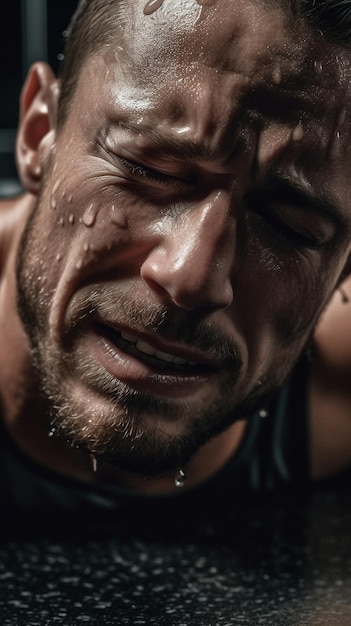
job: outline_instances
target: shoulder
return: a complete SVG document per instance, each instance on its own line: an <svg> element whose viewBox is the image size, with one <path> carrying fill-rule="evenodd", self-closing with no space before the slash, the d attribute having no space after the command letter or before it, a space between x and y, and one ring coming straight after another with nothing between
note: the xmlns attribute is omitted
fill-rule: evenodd
<svg viewBox="0 0 351 626"><path fill-rule="evenodd" d="M0 202L0 278L6 265L6 261L9 256L12 246L18 235L22 230L27 216L29 207L32 205L33 199L27 194L23 195L23 196L13 199L4 200Z"/></svg>
<svg viewBox="0 0 351 626"><path fill-rule="evenodd" d="M351 285L351 276L342 284L342 292L336 292L321 319L314 336L314 359L311 373L309 401L311 444L311 462L312 476L317 479L336 474L351 466Z"/></svg>

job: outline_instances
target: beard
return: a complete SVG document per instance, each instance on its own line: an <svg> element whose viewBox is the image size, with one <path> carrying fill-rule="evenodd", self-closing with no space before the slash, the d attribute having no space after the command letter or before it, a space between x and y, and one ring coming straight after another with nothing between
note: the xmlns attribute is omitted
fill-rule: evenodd
<svg viewBox="0 0 351 626"><path fill-rule="evenodd" d="M54 340L49 330L48 317L54 301L53 292L40 280L37 259L33 252L39 244L37 222L41 204L40 198L23 234L17 264L18 310L32 347L32 359L42 400L43 410L48 420L48 433L57 435L69 445L83 450L102 464L107 463L120 470L152 477L185 466L200 447L230 427L236 420L248 418L270 400L292 367L291 360L288 367L286 355L248 389L242 392L237 390L243 365L243 353L230 337L210 323L198 312L176 310L162 305L156 307L137 296L135 290L119 284L97 283L83 287L74 294L66 311L64 326L60 340ZM139 391L111 375L100 365L94 361L83 340L94 319L117 319L123 325L137 330L158 333L168 340L199 349L221 364L222 377L215 395L197 402L192 399L167 398L154 394Z"/></svg>

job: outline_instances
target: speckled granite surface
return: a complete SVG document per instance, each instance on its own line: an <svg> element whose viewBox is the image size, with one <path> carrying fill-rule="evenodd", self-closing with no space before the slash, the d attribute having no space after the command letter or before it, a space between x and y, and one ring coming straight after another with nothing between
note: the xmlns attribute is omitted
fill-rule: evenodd
<svg viewBox="0 0 351 626"><path fill-rule="evenodd" d="M45 527L21 533L27 522L5 535L0 545L0 626L50 626L56 624L67 626L89 625L222 626L235 624L249 626L263 625L268 626L351 626L351 494L326 491L305 499L289 498L258 504L242 505L216 519L192 526L189 520L175 520L174 524L158 519L156 523L145 528L140 520L127 523L61 519L54 532Z"/></svg>

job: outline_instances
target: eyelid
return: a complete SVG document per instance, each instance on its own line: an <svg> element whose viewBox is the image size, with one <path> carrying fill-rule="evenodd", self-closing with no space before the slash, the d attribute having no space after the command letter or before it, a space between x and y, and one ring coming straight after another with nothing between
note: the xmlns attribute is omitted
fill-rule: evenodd
<svg viewBox="0 0 351 626"><path fill-rule="evenodd" d="M332 201L320 194L316 194L313 189L293 180L282 174L278 175L272 174L268 178L267 185L263 191L264 194L283 203L289 203L301 209L312 212L316 215L323 217L325 221L334 225L335 231L340 229L345 226L344 221L336 205Z"/></svg>
<svg viewBox="0 0 351 626"><path fill-rule="evenodd" d="M247 201L249 208L259 215L262 219L266 218L276 222L282 226L292 231L299 237L310 243L312 247L317 248L324 246L331 242L336 232L334 221L324 214L319 215L321 216L318 229L313 221L316 217L316 212L308 213L308 206L305 207L306 213L302 213L304 207L301 203L294 205L294 200L291 198L283 198L281 193L275 193L271 191L252 192L248 194Z"/></svg>
<svg viewBox="0 0 351 626"><path fill-rule="evenodd" d="M271 216L287 228L296 233L296 235L312 243L315 248L321 247L329 243L333 237L334 233L334 229L329 224L323 223L318 230L312 225L298 217L296 218L287 210L283 211L283 210L273 206L268 212Z"/></svg>
<svg viewBox="0 0 351 626"><path fill-rule="evenodd" d="M170 176L143 164L121 156L118 156L119 161L124 165L125 165L129 172L136 175L158 179L166 179L170 177Z"/></svg>
<svg viewBox="0 0 351 626"><path fill-rule="evenodd" d="M180 174L163 171L149 166L129 158L124 157L123 155L113 155L124 165L130 175L138 182L138 178L145 181L150 181L150 183L158 183L163 186L167 186L173 188L183 186L190 186L194 181L179 172Z"/></svg>

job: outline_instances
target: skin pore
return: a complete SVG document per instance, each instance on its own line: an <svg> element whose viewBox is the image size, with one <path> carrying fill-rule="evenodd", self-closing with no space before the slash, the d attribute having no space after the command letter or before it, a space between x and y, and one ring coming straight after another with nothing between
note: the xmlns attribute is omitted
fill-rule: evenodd
<svg viewBox="0 0 351 626"><path fill-rule="evenodd" d="M31 70L23 95L18 157L21 176L28 193L18 204L14 218L10 206L3 209L7 255L1 270L0 301L3 354L10 355L0 374L4 419L16 442L39 461L62 472L92 479L91 454L98 459L98 477L150 491L172 490L174 471L187 464L190 486L216 471L235 450L245 428L243 420L260 408L283 381L305 345L348 260L351 220L349 213L349 159L348 54L327 43L302 22L293 22L282 8L247 0L178 3L165 0L157 11L144 13L144 2L127 3L124 19L134 36L105 46L84 62L65 124L59 129L56 124L58 85L48 66L38 65ZM15 308L18 291L20 318ZM57 437L47 438L53 427Z"/></svg>

